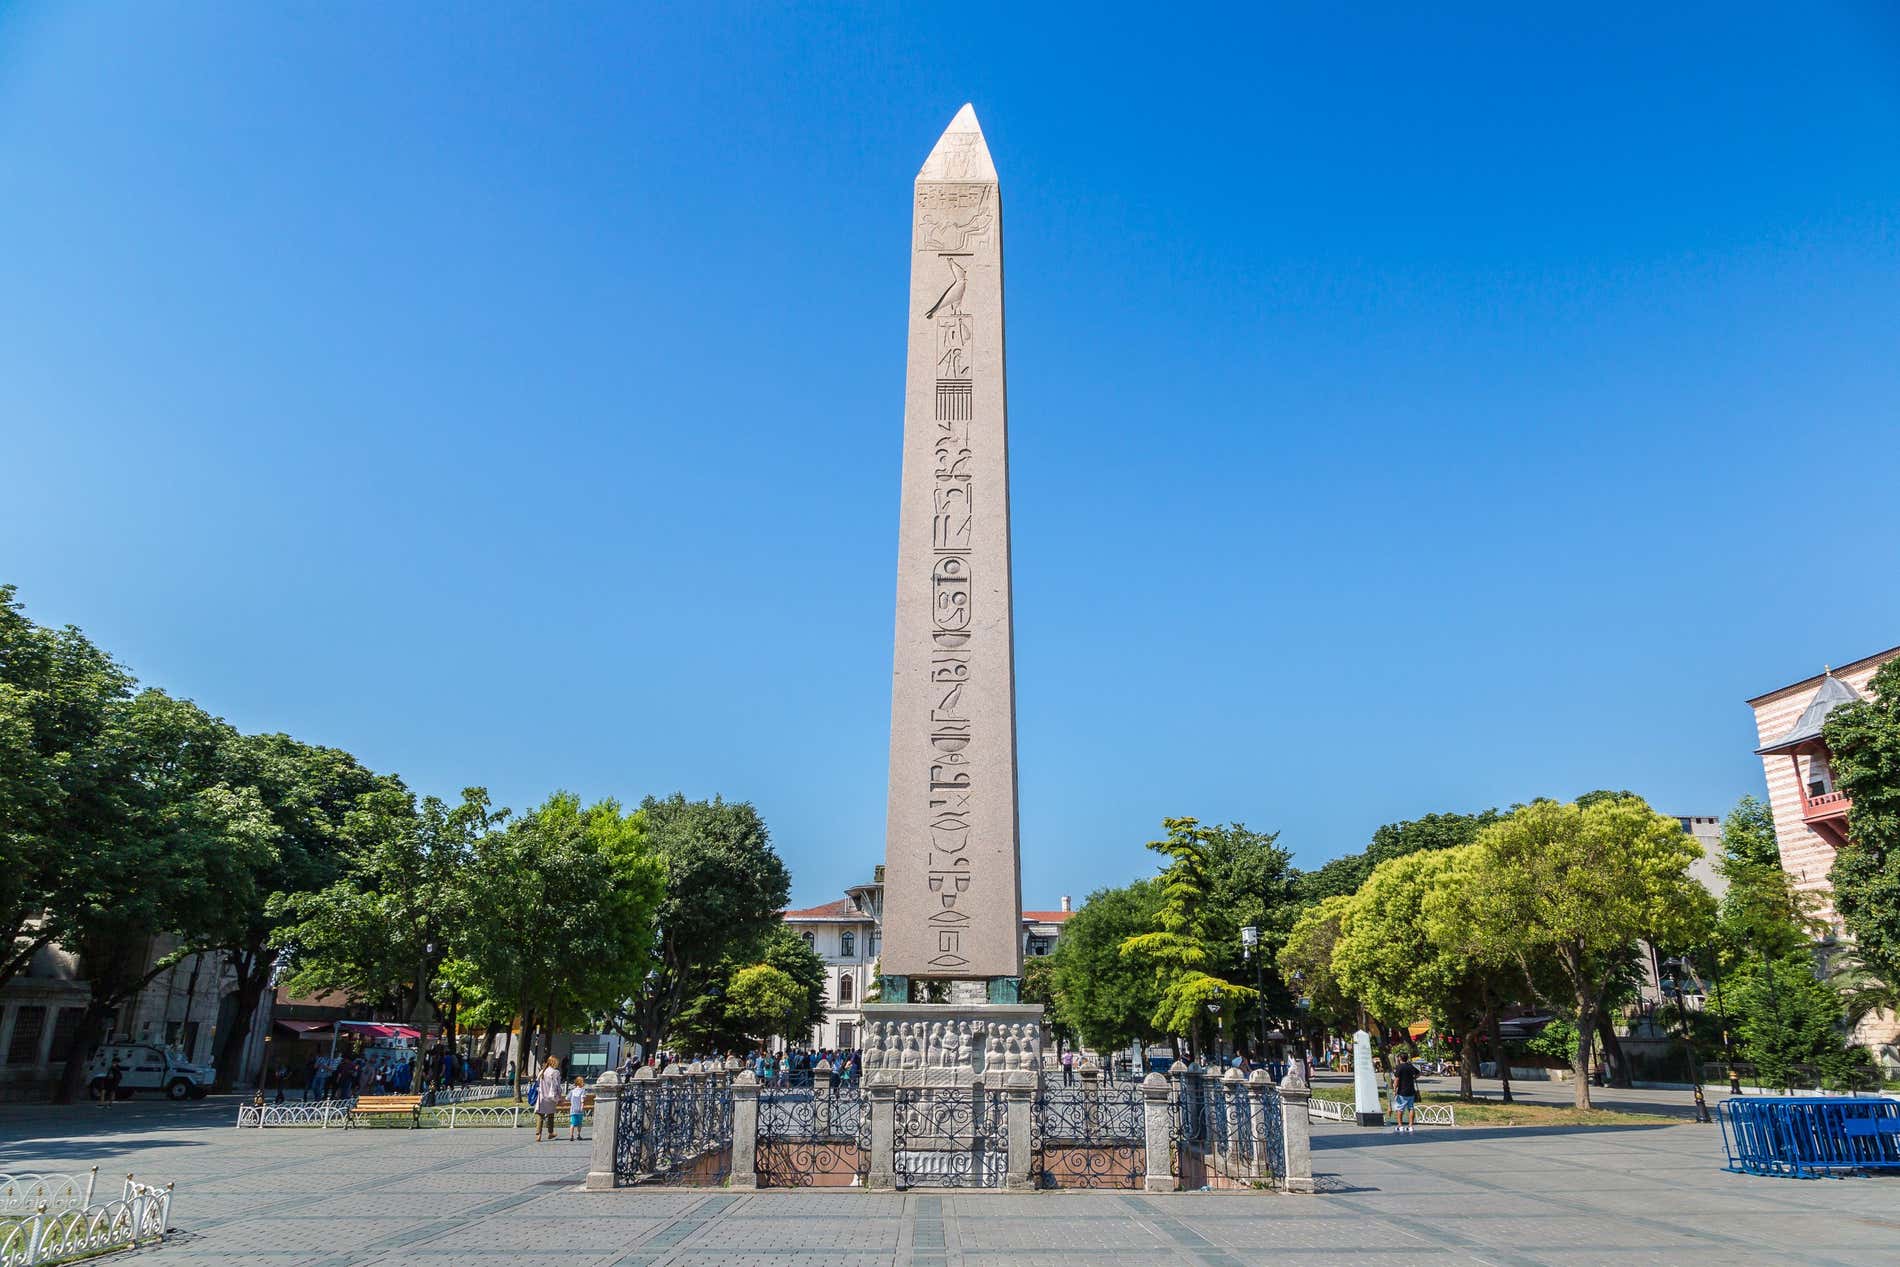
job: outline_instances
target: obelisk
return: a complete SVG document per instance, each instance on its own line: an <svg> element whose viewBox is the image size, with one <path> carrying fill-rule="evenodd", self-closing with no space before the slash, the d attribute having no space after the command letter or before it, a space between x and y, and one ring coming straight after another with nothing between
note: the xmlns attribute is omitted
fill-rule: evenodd
<svg viewBox="0 0 1900 1267"><path fill-rule="evenodd" d="M944 132L916 177L914 199L881 969L893 987L921 1002L920 980L961 983L954 997L1013 1004L1020 967L1020 911L1000 193L995 168L972 106L965 104Z"/></svg>

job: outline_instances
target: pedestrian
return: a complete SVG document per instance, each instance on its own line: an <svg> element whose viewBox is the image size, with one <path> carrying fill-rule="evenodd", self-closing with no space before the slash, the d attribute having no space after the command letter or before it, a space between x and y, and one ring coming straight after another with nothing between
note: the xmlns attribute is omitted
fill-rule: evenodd
<svg viewBox="0 0 1900 1267"><path fill-rule="evenodd" d="M570 1141L579 1141L582 1137L581 1133L585 1106L585 1077L577 1077L570 1089L568 1095L570 1114Z"/></svg>
<svg viewBox="0 0 1900 1267"><path fill-rule="evenodd" d="M1063 1075L1064 1086L1072 1086L1074 1082L1074 1055L1073 1050L1064 1049L1060 1058Z"/></svg>
<svg viewBox="0 0 1900 1267"><path fill-rule="evenodd" d="M124 1075L124 1070L119 1057L115 1054L112 1058L104 1080L104 1085L101 1101L102 1107L108 1107L117 1099L119 1087Z"/></svg>
<svg viewBox="0 0 1900 1267"><path fill-rule="evenodd" d="M537 1079L534 1107L537 1119L536 1143L542 1139L544 1130L549 1143L555 1141L556 1115L559 1107L561 1083L558 1060L550 1054Z"/></svg>
<svg viewBox="0 0 1900 1267"><path fill-rule="evenodd" d="M1400 1062L1391 1073L1392 1103L1397 1122L1394 1127L1394 1133L1412 1133L1416 1113L1417 1093L1417 1083L1421 1070L1413 1063L1410 1052L1402 1052Z"/></svg>

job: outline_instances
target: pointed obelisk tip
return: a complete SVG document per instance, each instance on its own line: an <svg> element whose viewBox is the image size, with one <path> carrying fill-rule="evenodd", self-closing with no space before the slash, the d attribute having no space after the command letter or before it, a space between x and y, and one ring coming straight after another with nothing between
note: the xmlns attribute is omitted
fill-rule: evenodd
<svg viewBox="0 0 1900 1267"><path fill-rule="evenodd" d="M972 104L965 103L944 131L918 174L917 180L981 183L995 183L997 175Z"/></svg>

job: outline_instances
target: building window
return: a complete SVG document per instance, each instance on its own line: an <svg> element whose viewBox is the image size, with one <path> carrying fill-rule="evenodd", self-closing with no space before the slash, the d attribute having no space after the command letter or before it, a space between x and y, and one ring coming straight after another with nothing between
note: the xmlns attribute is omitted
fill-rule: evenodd
<svg viewBox="0 0 1900 1267"><path fill-rule="evenodd" d="M14 1027L6 1055L6 1064L29 1064L37 1062L40 1037L44 1029L46 1017L46 1007L38 1005L23 1005L16 1010Z"/></svg>
<svg viewBox="0 0 1900 1267"><path fill-rule="evenodd" d="M814 934L810 931L806 931L801 934L801 937L807 947L815 949L815 939Z"/></svg>
<svg viewBox="0 0 1900 1267"><path fill-rule="evenodd" d="M1031 936L1028 940L1027 952L1030 956L1047 956L1052 950L1052 940L1048 938L1039 936Z"/></svg>
<svg viewBox="0 0 1900 1267"><path fill-rule="evenodd" d="M872 958L876 958L879 949L877 932L875 929L867 933L867 955Z"/></svg>
<svg viewBox="0 0 1900 1267"><path fill-rule="evenodd" d="M855 957L855 933L847 930L841 934L841 956L847 958Z"/></svg>
<svg viewBox="0 0 1900 1267"><path fill-rule="evenodd" d="M852 1049L855 1045L855 1026L849 1022L841 1022L838 1026L838 1048L845 1050Z"/></svg>
<svg viewBox="0 0 1900 1267"><path fill-rule="evenodd" d="M852 1003L854 998L854 980L849 974L841 974L838 980L838 992L837 996L840 1003Z"/></svg>

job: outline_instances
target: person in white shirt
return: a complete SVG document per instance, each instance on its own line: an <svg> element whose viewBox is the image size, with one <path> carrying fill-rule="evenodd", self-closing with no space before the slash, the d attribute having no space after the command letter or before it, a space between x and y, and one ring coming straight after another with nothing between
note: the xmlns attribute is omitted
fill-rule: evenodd
<svg viewBox="0 0 1900 1267"><path fill-rule="evenodd" d="M569 1090L568 1097L570 1112L570 1141L578 1141L582 1138L581 1133L585 1107L584 1078L577 1076Z"/></svg>

